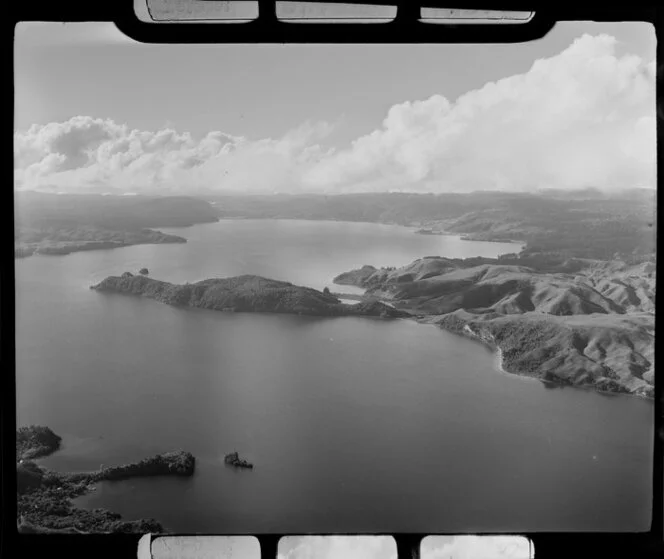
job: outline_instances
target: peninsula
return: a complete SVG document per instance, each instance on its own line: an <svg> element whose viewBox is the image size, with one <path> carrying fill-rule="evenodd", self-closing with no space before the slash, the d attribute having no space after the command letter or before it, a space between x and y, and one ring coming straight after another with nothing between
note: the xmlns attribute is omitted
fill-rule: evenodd
<svg viewBox="0 0 664 559"><path fill-rule="evenodd" d="M119 276L110 276L90 288L102 292L110 292L147 297L167 304L208 309L220 311L279 313L320 316L371 316L385 318L402 318L412 316L408 311L396 309L378 301L370 300L351 305L342 303L337 297L311 288L298 286L285 282L252 275L244 275L235 277L206 279L195 283L179 285L157 280L143 275L135 275L130 272L126 272Z"/></svg>
<svg viewBox="0 0 664 559"><path fill-rule="evenodd" d="M245 460L240 458L238 452L234 452L226 455L224 460L226 464L238 468L253 469L253 464Z"/></svg>
<svg viewBox="0 0 664 559"><path fill-rule="evenodd" d="M123 521L120 515L104 509L85 510L72 506L71 499L92 490L95 482L122 480L138 477L166 476L192 476L195 469L195 457L186 451L167 452L133 463L108 467L92 472L64 473L52 471L37 464L33 459L50 454L59 448L61 438L47 427L41 426L20 427L16 433L17 511L18 530L24 533L131 533L164 532L162 525L154 519Z"/></svg>

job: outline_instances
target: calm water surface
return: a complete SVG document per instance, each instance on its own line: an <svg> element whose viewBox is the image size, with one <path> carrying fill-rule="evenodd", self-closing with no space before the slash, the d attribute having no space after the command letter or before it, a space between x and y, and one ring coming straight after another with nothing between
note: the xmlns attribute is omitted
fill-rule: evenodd
<svg viewBox="0 0 664 559"><path fill-rule="evenodd" d="M141 246L56 257L36 256L17 261L17 423L47 425L64 438L62 450L41 462L57 470L86 470L139 459L151 454L181 448L197 455L197 473L189 479L158 478L99 484L97 490L77 500L82 507L106 507L128 518L156 517L171 531L216 533L374 531L647 530L650 521L653 403L634 398L604 396L584 390L548 388L537 381L498 373L494 355L483 346L432 327L407 321L223 313L170 307L151 300L94 292L87 288L106 276L148 267L152 277L177 282L252 273L323 289L336 274L365 264L399 266L423 256L491 256L516 250L514 245L461 241L455 237L414 235L409 229L383 225L324 222L235 220L165 231L187 236L188 244ZM235 450L256 464L254 471L236 471L223 466L223 454Z"/></svg>

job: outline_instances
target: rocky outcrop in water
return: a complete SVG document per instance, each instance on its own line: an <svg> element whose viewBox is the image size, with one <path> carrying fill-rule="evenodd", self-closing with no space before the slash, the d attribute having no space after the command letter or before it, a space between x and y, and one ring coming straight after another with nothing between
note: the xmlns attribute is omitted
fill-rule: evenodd
<svg viewBox="0 0 664 559"><path fill-rule="evenodd" d="M245 460L240 458L238 452L234 452L226 455L224 460L226 464L238 468L253 469L254 465Z"/></svg>

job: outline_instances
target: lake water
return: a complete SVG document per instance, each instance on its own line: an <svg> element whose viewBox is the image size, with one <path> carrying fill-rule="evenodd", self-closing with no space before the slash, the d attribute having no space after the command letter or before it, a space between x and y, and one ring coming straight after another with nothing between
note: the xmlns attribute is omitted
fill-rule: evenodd
<svg viewBox="0 0 664 559"><path fill-rule="evenodd" d="M301 532L649 530L652 480L653 404L649 401L567 388L548 388L540 382L498 372L495 355L480 344L413 321L226 313L169 307L155 301L88 290L105 276L147 266L153 278L177 282L252 273L323 289L336 274L365 264L400 266L422 256L491 256L514 251L514 245L461 241L455 237L418 235L397 226L330 222L235 220L165 231L187 236L188 244L138 246L53 257L36 256L16 261L17 424L46 424L64 438L62 450L41 462L58 470L89 470L179 448L193 452L198 462L192 479L156 478L104 483L77 501L81 506L110 508L128 519L155 517L170 531L228 533ZM236 471L223 465L224 454L235 450L256 464L254 471Z"/></svg>

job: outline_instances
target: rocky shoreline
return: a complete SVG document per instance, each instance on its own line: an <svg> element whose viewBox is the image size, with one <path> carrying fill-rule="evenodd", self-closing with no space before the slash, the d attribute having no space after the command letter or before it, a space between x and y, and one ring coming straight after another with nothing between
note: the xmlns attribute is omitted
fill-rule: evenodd
<svg viewBox="0 0 664 559"><path fill-rule="evenodd" d="M195 470L195 457L190 453L181 450L161 454L133 463L103 468L97 471L69 473L56 472L38 465L33 458L46 456L59 448L61 438L46 427L40 426L21 427L17 431L17 522L19 531L23 533L128 533L165 532L163 527L156 519L144 519L132 521L123 521L120 515L104 509L84 510L74 506L70 500L95 489L94 484L101 481L118 481L138 477L167 476L192 476Z"/></svg>
<svg viewBox="0 0 664 559"><path fill-rule="evenodd" d="M227 454L224 459L225 464L233 467L247 469L253 469L254 465L246 460L240 458L238 452L232 452L234 453Z"/></svg>

